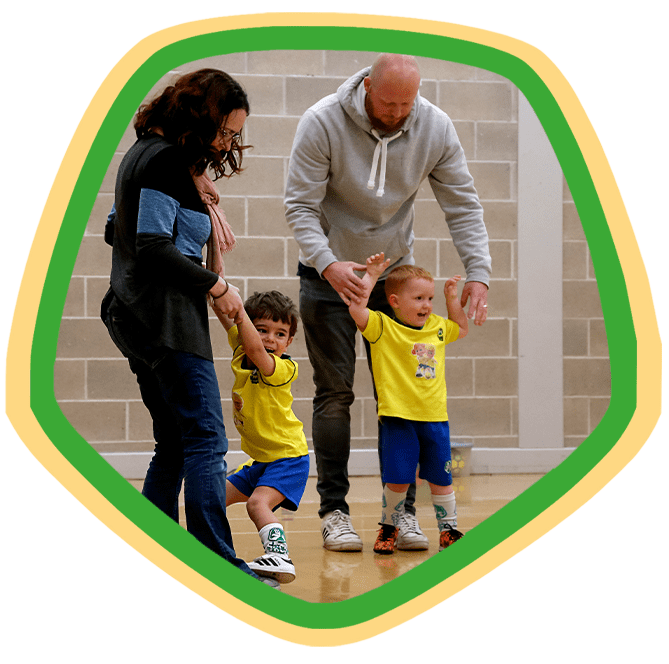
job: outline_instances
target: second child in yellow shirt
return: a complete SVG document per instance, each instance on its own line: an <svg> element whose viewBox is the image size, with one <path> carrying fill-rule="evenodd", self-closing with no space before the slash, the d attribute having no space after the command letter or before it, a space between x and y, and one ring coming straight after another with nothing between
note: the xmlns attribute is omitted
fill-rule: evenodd
<svg viewBox="0 0 669 664"><path fill-rule="evenodd" d="M385 294L394 314L393 318L367 308L368 296L357 300L344 299L359 330L370 343L373 374L378 397L383 493L381 525L374 548L375 553L391 555L395 551L399 524L402 520L406 493L417 474L429 484L440 534L439 550L448 547L463 536L458 529L454 490L452 486L450 436L446 404L447 396L444 367L446 345L468 334L468 321L457 292L458 275L447 280L444 289L448 314L447 320L433 313L434 280L428 271L414 265L403 265L391 270L385 282ZM380 275L388 268L389 262L382 253L367 258L363 281L366 294L370 293Z"/></svg>
<svg viewBox="0 0 669 664"><path fill-rule="evenodd" d="M247 565L259 575L272 577L281 584L295 580L295 567L289 555L284 531L273 512L280 507L296 511L306 486L309 470L308 448L302 425L292 411L291 385L298 375L298 365L285 353L293 340L297 328L298 312L292 300L278 291L256 293L245 301L242 320L237 324L216 312L228 333L228 340L233 351L232 368L235 378L232 394L234 421L241 438L241 449L252 458L252 463L243 465L227 479L226 506L245 501L248 514L258 530L265 553Z"/></svg>

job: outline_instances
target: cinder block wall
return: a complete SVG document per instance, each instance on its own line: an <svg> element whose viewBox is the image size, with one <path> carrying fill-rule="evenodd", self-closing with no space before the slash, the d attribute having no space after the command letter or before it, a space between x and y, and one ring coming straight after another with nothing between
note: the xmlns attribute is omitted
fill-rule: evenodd
<svg viewBox="0 0 669 664"><path fill-rule="evenodd" d="M450 114L461 140L484 207L493 263L488 322L481 328L472 326L468 338L449 347L447 373L452 439L473 443L475 448L518 448L517 266L517 88L507 80L486 70L437 60L421 59L421 94ZM244 156L245 173L217 183L222 199L221 204L239 240L236 250L226 258L226 274L246 296L257 290L278 288L297 301L299 285L296 273L298 249L283 215L283 189L296 122L307 107L335 89L350 75L373 61L375 54L363 52L279 51L226 55L190 63L164 76L146 97L163 88L176 74L206 66L219 67L236 77L248 90L252 111L245 128L245 141L255 147ZM99 317L99 303L108 286L111 252L103 239L104 222L113 202L115 172L124 153L135 139L130 126L118 147L102 185L80 249L63 314L55 371L56 398L69 422L100 452L149 452L153 449L151 423L128 365L111 342ZM596 282L587 243L566 183L564 189L564 444L568 449L579 445L597 425L609 404L610 389L608 351ZM423 185L416 203L416 260L436 277L438 295L446 278L464 271L428 184ZM369 374L360 341L352 416L354 449L376 449L376 415ZM223 329L212 315L212 337L231 450L239 450L239 439L232 423L230 351ZM313 384L303 336L300 328L291 350L301 369L294 390L294 409L310 439ZM437 295L436 313L446 314L443 298Z"/></svg>
<svg viewBox="0 0 669 664"><path fill-rule="evenodd" d="M608 346L595 275L589 249L584 237L584 232L568 188L565 182L563 210L563 281L564 379L564 430L566 447L577 447L599 423L609 406L611 387Z"/></svg>

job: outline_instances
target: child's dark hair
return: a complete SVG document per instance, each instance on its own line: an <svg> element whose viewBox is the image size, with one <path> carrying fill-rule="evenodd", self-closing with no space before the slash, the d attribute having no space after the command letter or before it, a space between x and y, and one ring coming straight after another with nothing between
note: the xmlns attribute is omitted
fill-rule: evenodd
<svg viewBox="0 0 669 664"><path fill-rule="evenodd" d="M295 335L299 318L299 314L296 306L290 298L278 291L274 290L272 291L260 293L256 292L246 300L244 306L247 314L252 322L258 319L266 319L287 324L290 328L289 334L291 338Z"/></svg>

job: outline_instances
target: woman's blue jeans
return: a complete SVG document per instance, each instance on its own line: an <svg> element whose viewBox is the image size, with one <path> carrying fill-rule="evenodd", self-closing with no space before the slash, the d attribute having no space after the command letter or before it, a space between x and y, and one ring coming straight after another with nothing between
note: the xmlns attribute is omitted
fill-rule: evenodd
<svg viewBox="0 0 669 664"><path fill-rule="evenodd" d="M220 393L213 362L192 354L144 345L140 335L134 334L122 317L109 316L106 322L113 340L129 361L131 370L135 373L143 401L152 416L155 446L142 491L144 496L171 518L179 522L178 500L183 482L187 529L200 542L251 576L257 577L235 553L226 512L226 455L228 447L222 412Z"/></svg>
<svg viewBox="0 0 669 664"><path fill-rule="evenodd" d="M338 509L348 514L349 508L346 499L350 486L348 472L351 444L350 407L354 400L353 385L356 359L355 342L357 328L345 303L325 279L302 276L300 280L300 311L309 358L312 366L315 389L313 405L312 435L318 475L317 488L321 501L319 512L321 517L327 513ZM393 312L386 300L383 282L378 282L370 297L368 307L392 316ZM409 488L405 503L406 511L415 514L415 484ZM371 367L369 345L364 339L370 373Z"/></svg>

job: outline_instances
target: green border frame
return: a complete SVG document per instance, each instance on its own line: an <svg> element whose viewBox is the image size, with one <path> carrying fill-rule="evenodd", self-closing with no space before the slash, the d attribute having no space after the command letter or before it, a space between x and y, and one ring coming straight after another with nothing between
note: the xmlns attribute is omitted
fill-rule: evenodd
<svg viewBox="0 0 669 664"><path fill-rule="evenodd" d="M623 273L595 186L576 140L560 108L549 89L531 67L518 58L496 48L450 37L384 29L340 27L290 27L276 26L214 32L181 40L156 52L136 70L110 108L89 151L66 210L50 262L37 316L31 355L30 404L37 421L59 452L116 508L156 542L204 577L245 603L280 620L305 628L335 629L360 624L403 605L469 565L543 512L572 488L606 456L624 432L636 409L637 347L631 310ZM185 63L222 54L254 51L285 50L288 43L292 50L343 50L392 51L462 63L494 72L512 81L526 97L542 124L560 162L582 223L596 272L609 347L612 389L611 403L599 426L567 459L513 501L473 529L459 546L449 551L448 556L437 555L385 585L356 597L334 604L312 603L270 590L234 568L220 565L220 559L147 501L98 454L69 424L56 402L54 392L54 368L61 317L74 265L95 198L114 152L134 112L146 93L166 72Z"/></svg>

